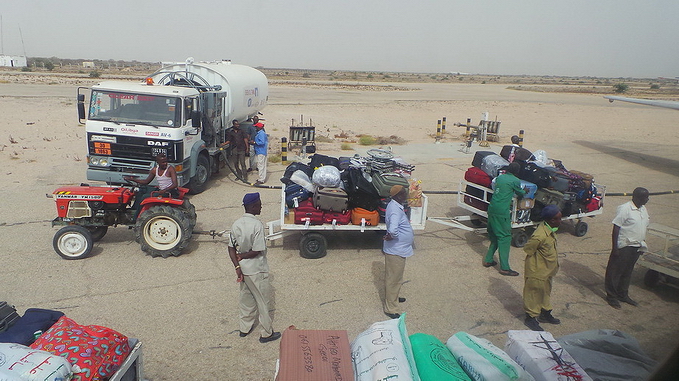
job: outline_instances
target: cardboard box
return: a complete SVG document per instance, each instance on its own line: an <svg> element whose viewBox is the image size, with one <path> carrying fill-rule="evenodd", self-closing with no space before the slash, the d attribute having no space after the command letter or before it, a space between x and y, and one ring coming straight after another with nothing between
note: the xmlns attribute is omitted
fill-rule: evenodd
<svg viewBox="0 0 679 381"><path fill-rule="evenodd" d="M280 345L280 358L276 381L354 381L354 374L351 359L350 346L347 331L343 330L300 330L291 325L283 333Z"/></svg>

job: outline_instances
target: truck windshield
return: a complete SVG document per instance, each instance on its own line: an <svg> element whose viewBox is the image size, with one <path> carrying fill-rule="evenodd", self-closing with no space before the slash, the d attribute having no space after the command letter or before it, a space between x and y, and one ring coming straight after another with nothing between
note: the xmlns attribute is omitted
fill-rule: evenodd
<svg viewBox="0 0 679 381"><path fill-rule="evenodd" d="M142 124L154 126L175 127L181 126L181 102L180 98L152 95L138 94L93 90L92 92L88 119L92 120L111 121L117 123L127 123Z"/></svg>

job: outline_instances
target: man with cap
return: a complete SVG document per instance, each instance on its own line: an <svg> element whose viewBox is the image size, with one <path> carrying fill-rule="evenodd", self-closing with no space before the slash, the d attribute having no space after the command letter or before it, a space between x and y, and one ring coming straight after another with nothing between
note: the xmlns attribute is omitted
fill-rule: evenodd
<svg viewBox="0 0 679 381"><path fill-rule="evenodd" d="M271 288L269 278L269 269L266 256L267 252L266 245L264 224L255 217L260 214L262 205L259 193L247 193L243 199L245 214L233 223L229 236L228 248L229 256L236 270L237 280L240 284L239 309L240 313L239 332L240 337L245 337L252 331L258 318L260 326L260 342L264 343L276 340L281 337L281 333L273 331L271 313Z"/></svg>
<svg viewBox="0 0 679 381"><path fill-rule="evenodd" d="M542 209L541 214L543 221L536 229L524 247L526 254L524 275L525 279L523 294L524 309L526 313L525 325L533 331L544 331L539 323L544 322L552 324L560 324L560 320L552 316L552 308L550 298L553 278L558 271L559 267L557 252L557 242L556 233L561 223L562 214L556 205L548 205Z"/></svg>
<svg viewBox="0 0 679 381"><path fill-rule="evenodd" d="M268 137L264 129L264 125L260 122L254 124L256 131L254 142L254 153L256 157L256 161L258 172L258 179L255 184L262 184L266 181L267 169L268 140Z"/></svg>
<svg viewBox="0 0 679 381"><path fill-rule="evenodd" d="M640 255L648 249L645 240L647 228L649 224L649 215L645 205L649 200L649 190L638 186L633 192L632 200L619 206L616 211L616 215L613 220L612 243L612 248L606 269L605 280L606 299L609 305L616 309L621 309L620 301L637 307L638 303L629 297L628 292L634 266Z"/></svg>
<svg viewBox="0 0 679 381"><path fill-rule="evenodd" d="M488 208L487 230L490 241L489 248L483 261L483 267L491 267L497 265L493 258L495 251L498 251L500 263L500 274L507 276L518 276L519 273L511 269L509 263L509 255L511 243L511 203L515 194L521 198L528 192L521 188L520 180L516 177L521 166L517 163L510 163L505 174L498 176L495 181L495 190Z"/></svg>
<svg viewBox="0 0 679 381"><path fill-rule="evenodd" d="M390 190L391 201L387 205L385 216L387 231L384 237L383 250L385 258L385 296L383 308L386 315L393 319L400 317L398 303L405 302L405 298L399 297L399 293L402 283L406 260L406 258L413 255L414 233L408 217L404 210L404 204L407 199L407 189L400 185L394 185Z"/></svg>

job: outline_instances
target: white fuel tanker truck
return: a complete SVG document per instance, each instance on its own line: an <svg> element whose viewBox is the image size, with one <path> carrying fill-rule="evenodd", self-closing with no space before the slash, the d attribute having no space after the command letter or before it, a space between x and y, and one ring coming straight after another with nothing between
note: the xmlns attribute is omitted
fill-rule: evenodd
<svg viewBox="0 0 679 381"><path fill-rule="evenodd" d="M176 169L179 185L187 187L194 194L205 190L211 174L220 167L222 156L219 146L226 141L226 132L234 118L242 122L255 115L266 106L268 98L268 83L265 74L251 67L234 64L228 61L194 63L191 57L184 63L166 64L142 83L115 81L102 82L88 89L78 88L78 103L79 123L85 123L88 149L88 161L87 178L112 184L124 184L123 176L136 175L144 178L155 164L154 156L165 152L169 161ZM85 93L90 90L89 109L85 109Z"/></svg>

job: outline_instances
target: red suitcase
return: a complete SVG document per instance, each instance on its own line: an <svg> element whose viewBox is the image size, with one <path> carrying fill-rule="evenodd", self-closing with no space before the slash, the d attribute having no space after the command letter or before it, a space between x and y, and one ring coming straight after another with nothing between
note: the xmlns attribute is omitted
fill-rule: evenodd
<svg viewBox="0 0 679 381"><path fill-rule="evenodd" d="M306 224L307 219L311 225L318 225L323 224L324 218L323 220L324 212L314 207L311 200L306 200L299 203L299 207L294 209L294 224Z"/></svg>
<svg viewBox="0 0 679 381"><path fill-rule="evenodd" d="M475 184L481 185L485 187L490 188L491 186L492 178L485 172L481 169L476 167L471 167L465 172L464 179Z"/></svg>
<svg viewBox="0 0 679 381"><path fill-rule="evenodd" d="M339 212L325 211L323 217L324 223L329 224L333 224L333 220L336 225L347 225L351 223L351 211L348 210L343 213Z"/></svg>

